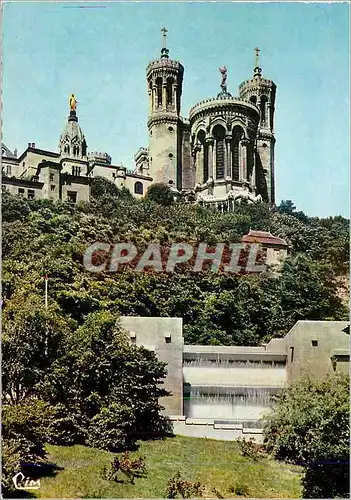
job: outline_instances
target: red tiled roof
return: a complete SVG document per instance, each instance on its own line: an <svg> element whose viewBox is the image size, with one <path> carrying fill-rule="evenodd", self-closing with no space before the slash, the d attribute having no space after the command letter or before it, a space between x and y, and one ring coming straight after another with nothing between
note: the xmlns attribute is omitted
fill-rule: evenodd
<svg viewBox="0 0 351 500"><path fill-rule="evenodd" d="M258 243L270 245L288 246L285 240L274 236L269 232L262 231L258 231L250 230L248 234L242 237L242 242L247 243Z"/></svg>

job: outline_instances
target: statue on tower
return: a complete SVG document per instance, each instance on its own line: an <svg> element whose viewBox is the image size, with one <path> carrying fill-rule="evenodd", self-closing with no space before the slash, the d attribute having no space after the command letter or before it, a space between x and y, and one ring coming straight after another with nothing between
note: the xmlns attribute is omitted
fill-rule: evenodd
<svg viewBox="0 0 351 500"><path fill-rule="evenodd" d="M220 67L219 70L222 76L221 88L223 92L227 92L227 83L226 85L227 77L227 69L225 65L224 67Z"/></svg>
<svg viewBox="0 0 351 500"><path fill-rule="evenodd" d="M77 101L74 94L72 94L69 100L70 109L71 111L75 111L76 110L77 102Z"/></svg>

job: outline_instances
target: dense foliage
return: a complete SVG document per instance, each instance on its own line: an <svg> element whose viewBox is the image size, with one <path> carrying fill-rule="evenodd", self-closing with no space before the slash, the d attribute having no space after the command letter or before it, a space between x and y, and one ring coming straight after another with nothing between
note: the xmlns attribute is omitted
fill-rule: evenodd
<svg viewBox="0 0 351 500"><path fill-rule="evenodd" d="M288 460L305 466L306 470L303 482L304 490L304 496L308 498L331 498L340 497L345 498L349 496L349 444L350 440L349 425L349 377L340 373L321 380L305 378L296 381L279 396L275 410L265 418L264 431L267 445L276 457Z"/></svg>
<svg viewBox="0 0 351 500"><path fill-rule="evenodd" d="M256 345L275 336L283 336L297 320L346 319L347 309L339 293L339 278L347 272L349 236L348 221L341 217L323 219L303 217L287 201L275 210L264 204L237 206L235 213L222 214L211 209L183 203L161 204L150 200L151 192L142 200L133 199L127 190L120 190L104 179L96 179L92 186L94 197L91 203L70 204L45 200L29 201L3 193L3 290L5 313L32 299L33 295L43 304L44 286L43 274L49 274L49 304L58 316L79 326L91 312L104 310L123 315L183 317L185 343ZM173 242L184 242L196 246L200 241L210 244L239 242L241 237L251 229L270 230L275 235L286 239L289 246L289 257L279 275L269 272L258 275L238 275L213 272L209 269L195 273L190 265L184 265L173 273L157 272L151 267L148 271L137 272L127 265L120 265L117 272L88 272L82 265L84 252L88 246L97 241L108 243L127 241L136 245L140 255L150 241L159 243L167 250ZM154 191L159 194L169 190L156 185Z"/></svg>

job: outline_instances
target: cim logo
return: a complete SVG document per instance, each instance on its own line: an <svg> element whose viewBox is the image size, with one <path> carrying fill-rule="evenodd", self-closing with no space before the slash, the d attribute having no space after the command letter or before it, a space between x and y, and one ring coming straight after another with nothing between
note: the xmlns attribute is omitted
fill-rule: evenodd
<svg viewBox="0 0 351 500"><path fill-rule="evenodd" d="M40 487L40 479L33 479L25 477L25 475L21 472L19 472L12 478L15 488L19 490L30 490L39 489Z"/></svg>

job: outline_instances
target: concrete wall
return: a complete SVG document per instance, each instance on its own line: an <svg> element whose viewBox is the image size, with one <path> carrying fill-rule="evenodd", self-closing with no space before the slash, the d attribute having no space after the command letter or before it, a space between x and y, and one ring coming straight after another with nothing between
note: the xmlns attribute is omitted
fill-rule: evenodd
<svg viewBox="0 0 351 500"><path fill-rule="evenodd" d="M251 386L256 387L284 387L286 383L286 370L285 366L268 368L248 368L242 367L238 368L224 367L216 367L184 366L183 369L184 382L190 384L191 386L208 385L212 386L245 387Z"/></svg>
<svg viewBox="0 0 351 500"><path fill-rule="evenodd" d="M252 438L258 443L263 443L262 428L250 428L246 427L242 424L223 424L217 423L212 419L195 419L185 418L183 419L171 419L172 421L174 433L180 435L194 437L205 438L220 440L234 440L240 438L244 438L248 440Z"/></svg>
<svg viewBox="0 0 351 500"><path fill-rule="evenodd" d="M154 350L158 359L167 363L167 375L164 386L166 390L171 391L172 395L165 398L160 398L160 404L165 407L164 413L168 415L183 415L183 387L182 364L183 345L182 322L181 318L130 317L129 317L121 317L121 322L123 327L130 332L132 341L149 349Z"/></svg>
<svg viewBox="0 0 351 500"><path fill-rule="evenodd" d="M318 377L322 377L335 371L333 367L332 358L334 349L343 349L349 354L350 336L342 330L349 326L349 322L337 321L298 321L286 336L285 338L287 353L287 373L289 382L304 374L310 373ZM342 370L344 371L349 362L343 362Z"/></svg>

